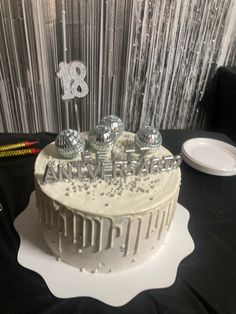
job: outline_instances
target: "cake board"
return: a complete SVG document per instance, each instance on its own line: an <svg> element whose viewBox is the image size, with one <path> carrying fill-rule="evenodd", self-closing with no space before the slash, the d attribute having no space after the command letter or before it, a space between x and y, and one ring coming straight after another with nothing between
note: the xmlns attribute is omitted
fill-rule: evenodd
<svg viewBox="0 0 236 314"><path fill-rule="evenodd" d="M82 272L76 268L59 261L50 252L43 240L42 234L35 202L35 194L33 191L27 208L14 220L14 226L20 237L20 244L17 257L19 263L23 266L40 274L45 281L49 289L56 297L63 298L67 298L85 296L94 298L112 306L122 306L128 302L142 291L150 289L165 288L171 286L175 280L180 262L194 250L194 243L190 235L187 227L189 219L189 212L182 205L178 204L176 210L174 219L163 246L159 250L153 257L143 264L133 269L126 272L115 274L92 274L88 272Z"/></svg>

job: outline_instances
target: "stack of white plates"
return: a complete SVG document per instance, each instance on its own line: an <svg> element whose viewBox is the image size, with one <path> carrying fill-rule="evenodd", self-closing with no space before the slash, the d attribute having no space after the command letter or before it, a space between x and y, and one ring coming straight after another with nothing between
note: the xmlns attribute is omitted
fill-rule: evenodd
<svg viewBox="0 0 236 314"><path fill-rule="evenodd" d="M229 176L236 175L236 148L233 146L224 142L218 140L207 138L193 138L183 143L182 148L182 152L181 154L184 161L192 167L202 172L213 175L224 176Z"/></svg>

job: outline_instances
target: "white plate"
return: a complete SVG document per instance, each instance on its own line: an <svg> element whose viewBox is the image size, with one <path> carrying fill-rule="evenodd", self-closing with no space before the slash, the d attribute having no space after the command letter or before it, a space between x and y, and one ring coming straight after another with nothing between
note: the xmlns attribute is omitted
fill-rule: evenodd
<svg viewBox="0 0 236 314"><path fill-rule="evenodd" d="M17 258L21 265L38 273L43 277L49 289L56 297L63 298L68 298L82 296L86 296L95 298L112 306L122 306L128 302L143 290L168 287L174 283L177 273L178 266L182 260L192 252L194 248L194 244L187 227L189 219L189 212L181 205L177 204L175 215L166 239L162 247L152 259L128 272L116 274L93 274L86 272L81 272L76 268L68 265L62 262L58 262L54 256L50 253L42 239L42 235L35 203L35 195L34 191L31 195L30 201L26 209L15 219L14 224L17 231L20 237L20 244Z"/></svg>
<svg viewBox="0 0 236 314"><path fill-rule="evenodd" d="M194 168L202 172L213 175L224 176L229 176L236 175L236 148L233 146L224 142L218 140L207 138L193 138L183 143L182 148L182 157L184 161Z"/></svg>

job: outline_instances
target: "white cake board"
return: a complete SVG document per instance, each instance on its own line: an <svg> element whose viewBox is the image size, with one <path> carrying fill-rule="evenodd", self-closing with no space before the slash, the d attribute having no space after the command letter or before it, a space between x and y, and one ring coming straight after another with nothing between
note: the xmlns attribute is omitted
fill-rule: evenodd
<svg viewBox="0 0 236 314"><path fill-rule="evenodd" d="M43 277L49 289L56 297L65 298L84 296L92 297L112 306L121 306L125 304L141 292L148 289L163 288L170 286L174 283L176 276L179 263L194 250L194 244L187 227L189 217L189 213L184 207L179 204L177 206L175 216L163 247L159 250L153 258L142 265L128 272L117 274L93 274L86 272L80 272L77 268L69 266L63 262L58 262L50 252L43 240L38 217L38 213L35 204L35 195L33 191L30 198L30 201L26 209L15 219L14 224L21 239L18 254L18 261L21 265L38 273Z"/></svg>

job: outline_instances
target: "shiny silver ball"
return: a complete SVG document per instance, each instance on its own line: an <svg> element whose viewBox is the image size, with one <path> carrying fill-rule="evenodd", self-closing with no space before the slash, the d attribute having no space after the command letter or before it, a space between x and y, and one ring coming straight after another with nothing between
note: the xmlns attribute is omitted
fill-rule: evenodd
<svg viewBox="0 0 236 314"><path fill-rule="evenodd" d="M147 148L149 150L155 150L159 148L161 146L162 142L162 137L159 131L154 128L153 128L149 126L142 128L136 133L134 141L137 148L139 149L143 148Z"/></svg>
<svg viewBox="0 0 236 314"><path fill-rule="evenodd" d="M121 135L124 130L124 126L122 120L118 117L114 115L109 115L104 117L103 117L99 123L99 125L104 125L108 127L114 131L116 136L116 139Z"/></svg>
<svg viewBox="0 0 236 314"><path fill-rule="evenodd" d="M90 140L90 144L93 149L97 151L105 151L112 147L113 143L114 144L116 136L115 137L115 132L106 126L102 125L98 125L90 131L89 140Z"/></svg>
<svg viewBox="0 0 236 314"><path fill-rule="evenodd" d="M66 129L66 130L61 131L56 138L55 143L56 148L60 155L67 159L71 159L75 158L78 154L84 150L85 142L84 138L81 135L77 130L70 129Z"/></svg>

